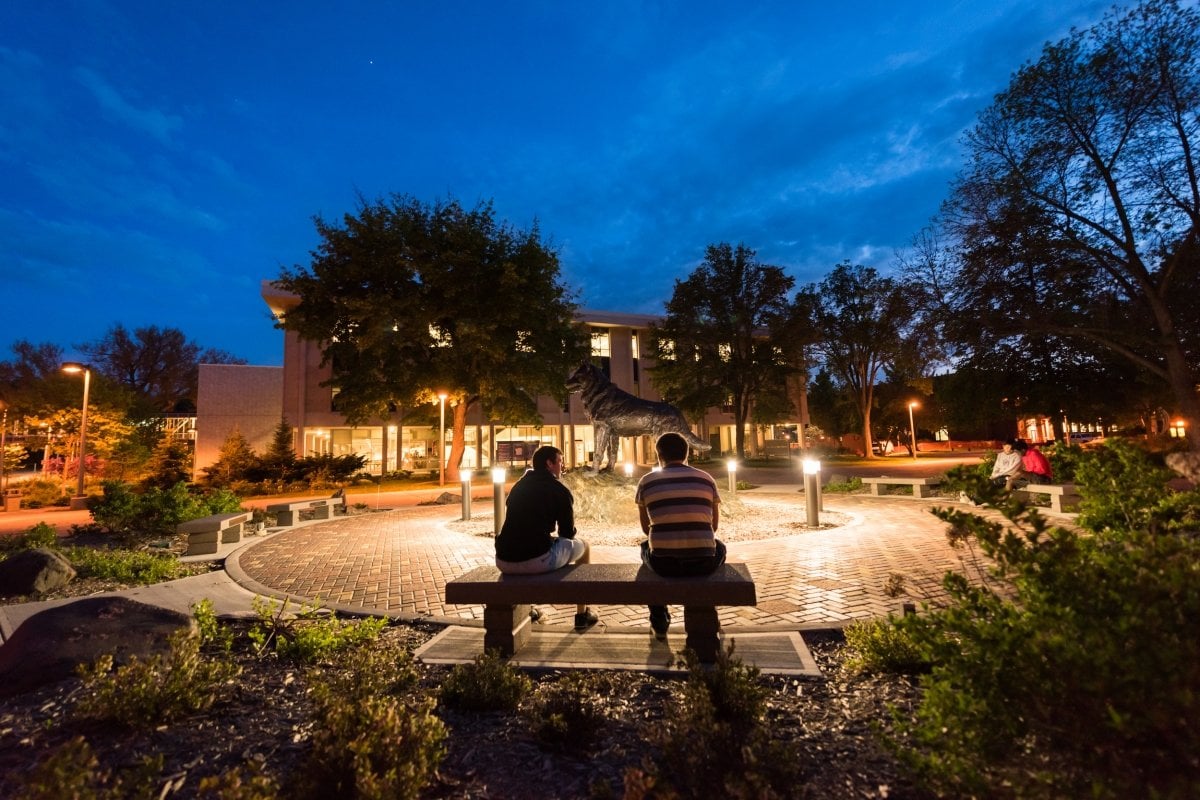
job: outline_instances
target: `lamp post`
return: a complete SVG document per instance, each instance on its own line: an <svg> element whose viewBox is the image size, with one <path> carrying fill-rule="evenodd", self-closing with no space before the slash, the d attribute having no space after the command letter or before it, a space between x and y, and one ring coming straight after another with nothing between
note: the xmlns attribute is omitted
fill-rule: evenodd
<svg viewBox="0 0 1200 800"><path fill-rule="evenodd" d="M439 466L439 486L445 486L445 477L446 455L444 446L445 442L445 403L447 396L446 392L442 392L437 395L440 403L440 435L438 448Z"/></svg>
<svg viewBox="0 0 1200 800"><path fill-rule="evenodd" d="M6 443L7 425L8 405L4 401L0 401L0 406L3 410L3 420L0 424L0 495L4 495L7 488L7 454Z"/></svg>
<svg viewBox="0 0 1200 800"><path fill-rule="evenodd" d="M505 508L504 499L504 487L507 471L505 467L494 467L492 470L492 478L494 486L494 533L498 536L503 525Z"/></svg>
<svg viewBox="0 0 1200 800"><path fill-rule="evenodd" d="M910 420L910 430L912 446L912 453L914 461L917 460L917 440L915 431L914 414L914 408L920 405L915 401L910 401L908 404L908 408Z"/></svg>
<svg viewBox="0 0 1200 800"><path fill-rule="evenodd" d="M473 471L469 469L460 471L460 478L462 486L462 520L467 521L471 520L471 496Z"/></svg>
<svg viewBox="0 0 1200 800"><path fill-rule="evenodd" d="M71 374L83 373L83 395L80 432L80 443L78 457L77 493L70 501L70 509L77 510L86 508L85 481L85 463L88 405L90 385L90 367L77 362L64 362L61 368L64 372Z"/></svg>

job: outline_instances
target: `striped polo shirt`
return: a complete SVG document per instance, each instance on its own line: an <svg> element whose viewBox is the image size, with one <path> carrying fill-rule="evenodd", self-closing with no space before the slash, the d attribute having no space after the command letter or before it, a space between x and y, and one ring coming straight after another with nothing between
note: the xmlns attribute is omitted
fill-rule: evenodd
<svg viewBox="0 0 1200 800"><path fill-rule="evenodd" d="M679 557L712 556L715 552L715 536L713 528L713 509L720 501L716 484L709 474L685 464L674 464L644 475L638 485L635 497L637 504L645 507L650 520L649 541L651 551L657 555Z"/></svg>

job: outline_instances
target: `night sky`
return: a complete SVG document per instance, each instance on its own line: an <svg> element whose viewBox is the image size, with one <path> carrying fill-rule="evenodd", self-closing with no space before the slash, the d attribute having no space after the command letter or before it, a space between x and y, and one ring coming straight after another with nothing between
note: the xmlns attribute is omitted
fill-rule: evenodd
<svg viewBox="0 0 1200 800"><path fill-rule="evenodd" d="M965 2L393 2L13 2L0 4L0 360L15 339L59 343L70 355L114 325L177 327L202 346L219 348L257 364L281 364L282 342L259 295L260 281L277 277L281 266L307 264L316 240L312 217L338 220L359 201L402 192L427 202L454 197L467 206L491 198L499 217L521 229L536 224L560 255L564 281L585 308L656 314L712 242L744 243L803 283L818 281L843 259L890 271L897 255L936 214L962 161L961 136L1019 66L1069 31L1098 21L1110 4L1084 0Z"/></svg>

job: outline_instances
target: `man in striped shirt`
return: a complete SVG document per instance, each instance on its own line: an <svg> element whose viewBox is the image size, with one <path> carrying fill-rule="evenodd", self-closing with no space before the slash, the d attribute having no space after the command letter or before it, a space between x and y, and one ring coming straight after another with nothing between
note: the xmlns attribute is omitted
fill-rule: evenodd
<svg viewBox="0 0 1200 800"><path fill-rule="evenodd" d="M685 577L711 574L725 562L726 547L715 535L719 520L719 495L715 482L710 475L687 464L689 449L687 441L679 433L664 433L655 443L661 469L642 476L635 494L642 529L648 538L641 543L641 560L651 570L666 577ZM650 625L659 639L666 635L671 618L666 606L650 606Z"/></svg>

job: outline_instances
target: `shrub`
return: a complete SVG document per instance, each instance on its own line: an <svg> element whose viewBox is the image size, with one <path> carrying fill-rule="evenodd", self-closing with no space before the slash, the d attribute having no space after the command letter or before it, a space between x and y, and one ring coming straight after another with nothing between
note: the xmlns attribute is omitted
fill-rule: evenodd
<svg viewBox="0 0 1200 800"><path fill-rule="evenodd" d="M606 717L600 699L607 690L608 676L577 672L566 674L555 682L538 688L526 712L533 733L541 743L551 748L584 747L591 743L603 725Z"/></svg>
<svg viewBox="0 0 1200 800"><path fill-rule="evenodd" d="M200 651L200 639L189 630L183 628L170 636L168 652L144 659L131 658L130 663L114 670L112 655L101 656L91 667L81 664L79 672L84 684L75 710L81 717L110 722L132 728L146 728L210 708L223 684L240 674L240 667L224 659L204 657Z"/></svg>
<svg viewBox="0 0 1200 800"><path fill-rule="evenodd" d="M863 486L861 478L853 476L843 481L831 481L825 484L821 491L827 493L852 493L861 490Z"/></svg>
<svg viewBox="0 0 1200 800"><path fill-rule="evenodd" d="M115 774L101 768L91 747L83 736L76 736L58 748L35 766L29 773L18 800L47 800L51 798L73 798L77 800L93 800L157 796L164 761L162 755L140 757L133 765Z"/></svg>
<svg viewBox="0 0 1200 800"><path fill-rule="evenodd" d="M847 626L844 631L848 653L842 667L853 674L872 673L889 673L912 674L928 671L929 663L928 659L906 629L895 618L855 622Z"/></svg>
<svg viewBox="0 0 1200 800"><path fill-rule="evenodd" d="M257 597L251 602L258 619L247 635L256 644L260 656L270 647L280 656L301 663L311 664L330 657L334 654L375 639L388 622L384 617L355 620L342 620L317 608L303 608L293 617L287 617L287 600L278 606L272 601Z"/></svg>
<svg viewBox="0 0 1200 800"><path fill-rule="evenodd" d="M140 538L173 535L178 523L218 513L228 513L240 510L240 498L226 490L198 494L191 492L185 483L178 483L168 489L151 487L142 492L135 492L129 484L113 481L104 481L102 496L93 500L90 505L93 519L111 532L129 538Z"/></svg>
<svg viewBox="0 0 1200 800"><path fill-rule="evenodd" d="M63 488L64 484L57 479L45 478L35 478L13 483L10 488L19 489L25 492L21 502L28 508L37 508L58 505L67 497Z"/></svg>
<svg viewBox="0 0 1200 800"><path fill-rule="evenodd" d="M63 554L74 566L79 577L111 580L126 584L147 585L174 579L183 576L187 571L177 557L168 553L140 551L121 549L102 549L90 547L71 547L63 550Z"/></svg>
<svg viewBox="0 0 1200 800"><path fill-rule="evenodd" d="M1125 501L1115 502L1105 524L1091 535L1049 526L1042 517L1000 492L990 497L1008 520L1007 524L955 510L937 509L933 512L951 525L950 536L975 541L993 564L998 586L950 572L943 581L950 602L924 616L905 618L901 623L932 664L914 718L901 720L894 746L919 777L940 791L955 794L997 794L1110 797L1133 796L1189 796L1200 787L1200 641L1195 633L1200 601L1195 565L1200 562L1200 536L1155 533L1142 526L1149 517ZM1080 461L1079 478L1097 492L1105 481L1087 476L1127 475L1132 496L1149 502L1158 472L1121 449L1103 448Z"/></svg>
<svg viewBox="0 0 1200 800"><path fill-rule="evenodd" d="M441 701L451 707L472 711L515 710L532 688L531 680L501 658L498 651L490 650L474 659L472 663L455 666L441 686Z"/></svg>
<svg viewBox="0 0 1200 800"><path fill-rule="evenodd" d="M1156 463L1141 449L1127 440L1114 439L1092 450L1076 464L1076 479L1081 497L1079 523L1094 531L1110 528L1131 529L1146 529L1156 506L1170 494L1167 482L1174 476L1170 471Z"/></svg>
<svg viewBox="0 0 1200 800"><path fill-rule="evenodd" d="M347 670L313 673L313 697L317 706L312 745L302 785L296 789L309 797L416 798L433 777L445 753L446 727L434 714L435 701L427 696L400 697L394 693L416 684L416 675L410 661L397 662L363 647L351 653Z"/></svg>
<svg viewBox="0 0 1200 800"><path fill-rule="evenodd" d="M203 599L191 605L191 609L196 622L202 648L209 647L227 653L232 650L233 632L226 626L222 625L216 616L212 600Z"/></svg>
<svg viewBox="0 0 1200 800"><path fill-rule="evenodd" d="M56 529L47 523L41 522L16 535L0 537L0 552L14 552L42 547L49 548L57 548L59 544Z"/></svg>
<svg viewBox="0 0 1200 800"><path fill-rule="evenodd" d="M202 798L214 797L220 800L273 800L280 796L279 787L271 776L264 773L262 762L253 759L244 766L240 766L222 774L201 779L198 785L198 796Z"/></svg>
<svg viewBox="0 0 1200 800"><path fill-rule="evenodd" d="M628 782L688 798L796 796L800 771L800 757L783 741L774 741L764 719L766 691L758 682L758 669L746 666L734 656L732 644L711 667L700 664L689 650L685 656L690 672L680 705L669 709L661 726L652 735L652 740L662 748L663 760L648 773L633 769L626 777Z"/></svg>

